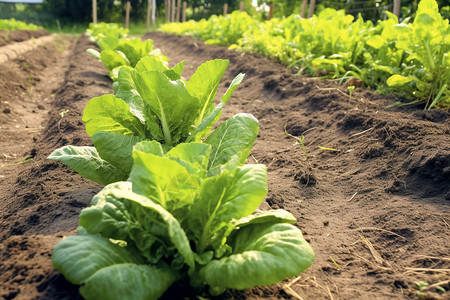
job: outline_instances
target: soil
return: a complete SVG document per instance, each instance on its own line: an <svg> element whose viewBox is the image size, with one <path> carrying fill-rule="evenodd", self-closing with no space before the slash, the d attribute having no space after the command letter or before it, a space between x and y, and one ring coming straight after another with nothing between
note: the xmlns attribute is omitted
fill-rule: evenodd
<svg viewBox="0 0 450 300"><path fill-rule="evenodd" d="M416 299L418 288L414 282L440 283L446 292L439 292L433 287L424 290L425 299L449 299L450 253L450 135L448 113L438 110L424 111L422 107L384 108L397 99L357 87L350 96L346 87L340 87L334 82L293 75L284 67L258 55L244 54L191 39L159 33L146 34L171 60L171 65L186 59L184 77L189 78L197 66L209 59L223 58L231 61L219 88L220 95L240 71L247 75L224 109L223 120L239 112L253 113L260 123L260 133L247 163L265 163L268 168L269 192L265 200L267 206L286 209L297 217L299 227L316 252L316 259L312 266L299 277L273 286L257 288L241 292L227 291L220 299ZM66 43L65 51L52 51L53 45L39 47L33 53L2 65L0 69L0 153L1 157L0 178L0 298L9 299L80 299L77 289L51 267L51 249L63 236L75 233L79 212L102 187L84 179L62 164L45 159L53 150L64 145L92 145L81 121L82 110L91 97L113 92L104 67L84 50L94 46L85 37L78 40L62 38ZM190 293L177 287L169 292L165 299L181 299ZM31 93L28 84L29 76L33 78Z"/></svg>
<svg viewBox="0 0 450 300"><path fill-rule="evenodd" d="M49 34L47 31L42 29L43 30L16 30L14 31L0 30L0 47L12 43L25 41L34 38L38 38Z"/></svg>

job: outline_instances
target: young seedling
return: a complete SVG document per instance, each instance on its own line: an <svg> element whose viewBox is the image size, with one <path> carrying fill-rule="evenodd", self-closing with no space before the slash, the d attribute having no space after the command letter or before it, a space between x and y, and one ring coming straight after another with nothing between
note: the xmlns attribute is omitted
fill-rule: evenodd
<svg viewBox="0 0 450 300"><path fill-rule="evenodd" d="M290 137L294 138L297 141L292 145L295 146L300 144L302 146L302 150L305 155L306 160L306 164L307 168L305 176L306 176L306 182L305 184L307 187L310 181L310 175L312 171L312 169L308 154L306 147L304 143L304 139L305 139L304 133L312 129L309 129L303 133L300 137L295 136L287 132L286 125L285 123L284 129L285 133Z"/></svg>
<svg viewBox="0 0 450 300"><path fill-rule="evenodd" d="M305 136L303 135L302 135L299 137L293 135L287 132L286 125L285 123L284 129L285 133L290 137L294 138L297 141L292 145L294 146L300 144L305 155L307 162L308 160L308 154L305 146L304 143Z"/></svg>
<svg viewBox="0 0 450 300"><path fill-rule="evenodd" d="M348 86L347 88L349 93L350 99L351 101L352 97L352 92L354 91L355 87L356 86Z"/></svg>

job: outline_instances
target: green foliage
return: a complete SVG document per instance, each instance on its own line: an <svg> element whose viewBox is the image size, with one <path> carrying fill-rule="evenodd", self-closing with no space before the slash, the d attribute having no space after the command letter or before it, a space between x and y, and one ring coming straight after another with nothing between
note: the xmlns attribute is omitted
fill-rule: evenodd
<svg viewBox="0 0 450 300"><path fill-rule="evenodd" d="M256 21L245 12L235 11L225 16L221 15L213 15L208 20L204 19L197 22L193 20L183 23L166 23L161 26L163 30L169 32L180 35L188 35L205 41L206 44L223 45L221 46L228 45L237 44L240 39L242 38L243 34L248 28L257 25Z"/></svg>
<svg viewBox="0 0 450 300"><path fill-rule="evenodd" d="M310 19L303 19L296 14L285 18L261 22L251 19L246 13L235 12L227 17L213 16L208 20L178 24L167 24L162 26L163 30L171 33L188 35L204 40L207 44L228 45L233 49L259 53L273 58L289 67L297 66L301 73L335 79L342 81L355 77L362 80L366 86L384 93L391 92L404 97L414 103L424 103L426 108L438 107L443 109L450 107L450 31L449 22L440 15L436 0L421 0L414 20L411 24L408 18L399 23L397 17L387 11L387 19L379 22L375 25L371 22L345 14L344 10L325 9Z"/></svg>
<svg viewBox="0 0 450 300"><path fill-rule="evenodd" d="M24 22L15 20L16 19L12 18L10 19L4 20L0 20L0 30L6 30L10 31L21 30L38 30L43 29L42 27L32 24L28 24Z"/></svg>
<svg viewBox="0 0 450 300"><path fill-rule="evenodd" d="M396 48L405 53L404 66L399 75L392 75L388 80L387 84L399 91L406 97L426 101L426 105L429 109L435 106L450 107L450 101L450 30L449 21L443 19L439 12L437 4L434 0L422 0L419 5L414 22L410 24L400 24L393 27L396 33L395 37L397 42Z"/></svg>
<svg viewBox="0 0 450 300"><path fill-rule="evenodd" d="M110 78L114 81L118 81L118 75L120 67L125 67L134 68L141 58L151 56L165 64L167 64L168 60L158 49L153 49L153 41L150 39L143 41L139 38L126 39L126 37L128 30L123 28L116 24L110 23L104 23L92 24L92 22L86 32L87 36L93 41L97 42L101 50L101 53L94 49L88 49L89 53L101 61L110 73Z"/></svg>
<svg viewBox="0 0 450 300"><path fill-rule="evenodd" d="M128 33L128 29L126 29L117 24L113 23L109 23L102 22L95 24L94 23L90 23L88 29L86 30L86 34L90 39L92 41L97 42L102 38L107 37L124 38L126 37Z"/></svg>
<svg viewBox="0 0 450 300"><path fill-rule="evenodd" d="M72 283L82 285L81 294L87 299L157 299L175 281L187 281L200 292L208 286L211 294L219 294L226 288L243 289L261 285L273 284L289 277L297 275L310 266L314 258L313 250L304 239L299 229L289 223L297 221L290 213L282 210L262 212L256 209L267 193L267 177L265 165L242 165L241 158L229 158L230 163L215 174L210 173L214 154L211 150L214 146L202 143L179 144L166 153L157 141L145 141L136 145L133 152L134 165L128 182L118 182L107 186L92 199L91 206L81 212L79 235L65 238L55 247L52 257L54 266Z"/></svg>
<svg viewBox="0 0 450 300"><path fill-rule="evenodd" d="M48 158L64 162L88 179L105 184L127 179L133 164L131 154L134 145L143 140L155 140L162 143L166 151L183 142L199 142L210 134L204 142L212 146L214 158L208 171L215 175L224 165L229 163L230 158L236 156L237 162L242 163L248 155L258 133L258 123L251 115L239 114L223 123L210 135L213 124L219 120L222 109L242 80L243 74L238 75L232 83L218 105L213 105L219 83L229 63L224 60L212 60L201 65L188 81L181 79L184 62L170 69L160 60L152 56L146 56L137 63L135 68L119 68L117 95L104 95L90 100L83 113L83 120L86 124L86 131L92 138L94 147L82 147L66 146L54 151Z"/></svg>

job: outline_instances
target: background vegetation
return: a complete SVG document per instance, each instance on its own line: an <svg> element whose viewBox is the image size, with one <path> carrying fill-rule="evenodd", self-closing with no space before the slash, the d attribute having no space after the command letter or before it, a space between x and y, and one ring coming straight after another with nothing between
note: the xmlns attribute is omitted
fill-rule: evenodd
<svg viewBox="0 0 450 300"><path fill-rule="evenodd" d="M48 28L52 31L71 31L80 32L84 31L91 20L92 8L90 0L45 0L43 4L0 3L0 19L14 18L18 20L29 22ZM319 12L325 8L345 9L349 13L355 15L361 13L365 19L374 21L385 18L385 11L392 11L392 0L370 0L366 1L356 0L317 0L315 12ZM244 0L246 11L253 16L257 15L261 19L267 18L269 6L272 2L275 6L274 16L278 17L290 15L294 13L299 14L301 10L302 0ZM222 14L224 2L229 4L229 12L239 9L240 0L186 0L188 7L187 18L197 20L208 17L213 14ZM98 20L106 22L115 22L120 23L124 22L125 0L98 0ZM145 19L148 0L130 0L132 5L131 16L131 22L135 24L141 24L142 31L145 31ZM417 7L418 0L402 0L402 18L413 15ZM448 18L450 14L450 8L448 0L437 0L442 15ZM157 6L157 22L163 22L165 14L164 9L164 0L156 0ZM258 9L251 4L257 3ZM134 28L130 28L132 33Z"/></svg>

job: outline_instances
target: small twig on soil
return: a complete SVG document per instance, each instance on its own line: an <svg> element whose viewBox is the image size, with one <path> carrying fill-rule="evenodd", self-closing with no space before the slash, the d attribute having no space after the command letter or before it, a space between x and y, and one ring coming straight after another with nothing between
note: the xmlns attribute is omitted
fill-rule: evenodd
<svg viewBox="0 0 450 300"><path fill-rule="evenodd" d="M299 300L303 300L304 299L289 286L285 284L285 285L282 286L282 287L286 293L295 298Z"/></svg>
<svg viewBox="0 0 450 300"><path fill-rule="evenodd" d="M28 125L22 117L21 119L22 121L26 127L26 128L30 127Z"/></svg>
<svg viewBox="0 0 450 300"><path fill-rule="evenodd" d="M280 150L276 151L277 154L287 152L288 152L292 149L283 149L285 150Z"/></svg>
<svg viewBox="0 0 450 300"><path fill-rule="evenodd" d="M405 273L414 272L429 272L438 273L442 272L443 273L450 272L450 269L438 269L420 268L416 268L406 267L407 272Z"/></svg>
<svg viewBox="0 0 450 300"><path fill-rule="evenodd" d="M436 282L438 283L432 284L422 289L421 291L425 291L433 288L438 286L445 285L450 283L450 280L445 280L447 281Z"/></svg>
<svg viewBox="0 0 450 300"><path fill-rule="evenodd" d="M445 226L449 229L450 228L450 224L444 219L446 218L442 218L442 220Z"/></svg>
<svg viewBox="0 0 450 300"><path fill-rule="evenodd" d="M326 288L318 283L315 276L314 275L314 279L310 279L315 285L316 287L320 287L322 289L326 292L327 292L330 298L330 300L334 300L334 299L329 288L328 289L328 285L327 284Z"/></svg>
<svg viewBox="0 0 450 300"><path fill-rule="evenodd" d="M385 267L378 265L363 257L355 253L354 254L355 256L364 261L371 266L376 269L380 269L386 271L392 271L392 269L390 268Z"/></svg>
<svg viewBox="0 0 450 300"><path fill-rule="evenodd" d="M386 265L392 268L392 267L388 262L384 261L380 254L378 252L374 247L372 243L367 239L363 236L362 235L360 236L365 245L369 248L369 250L373 257L378 263L382 265Z"/></svg>
<svg viewBox="0 0 450 300"><path fill-rule="evenodd" d="M298 277L294 279L289 283L286 285L290 287L291 286L299 281L299 280L303 277L299 276ZM308 277L307 279L309 279Z"/></svg>
<svg viewBox="0 0 450 300"><path fill-rule="evenodd" d="M373 130L374 127L372 127L368 129L361 132L350 135L350 137L353 137L362 135L372 130Z"/></svg>
<svg viewBox="0 0 450 300"><path fill-rule="evenodd" d="M359 193L357 192L355 192L352 196L348 201L348 202L352 201L354 197Z"/></svg>
<svg viewBox="0 0 450 300"><path fill-rule="evenodd" d="M254 160L257 164L258 162L258 161L252 154L251 156Z"/></svg>
<svg viewBox="0 0 450 300"><path fill-rule="evenodd" d="M391 231L379 228L371 227L362 227L360 228L348 230L343 231L343 232L350 231L381 231L389 233L402 238L404 239L408 239L404 237Z"/></svg>
<svg viewBox="0 0 450 300"><path fill-rule="evenodd" d="M415 255L415 257L418 257L420 259L430 259L439 260L450 261L450 258L444 257L427 256L425 255Z"/></svg>

